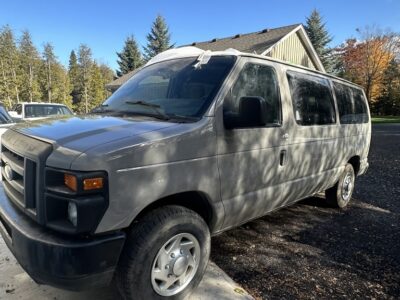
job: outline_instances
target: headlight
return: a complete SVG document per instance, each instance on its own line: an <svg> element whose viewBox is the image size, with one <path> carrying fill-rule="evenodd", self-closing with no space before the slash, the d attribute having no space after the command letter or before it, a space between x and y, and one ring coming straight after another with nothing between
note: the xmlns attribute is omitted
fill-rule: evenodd
<svg viewBox="0 0 400 300"><path fill-rule="evenodd" d="M108 206L109 202L108 187L108 174L104 171L88 171L88 172L58 169L46 167L44 200L45 204L46 226L52 229L69 234L90 233L94 233Z"/></svg>
<svg viewBox="0 0 400 300"><path fill-rule="evenodd" d="M68 219L76 228L77 226L77 218L78 216L77 211L77 207L75 203L71 202L69 202L68 205Z"/></svg>

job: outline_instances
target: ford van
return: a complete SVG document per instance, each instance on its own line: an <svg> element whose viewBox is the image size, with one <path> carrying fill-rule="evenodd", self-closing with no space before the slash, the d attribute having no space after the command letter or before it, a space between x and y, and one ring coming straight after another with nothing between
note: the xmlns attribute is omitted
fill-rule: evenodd
<svg viewBox="0 0 400 300"><path fill-rule="evenodd" d="M18 124L3 135L1 147L1 169L3 180L0 192L0 231L6 243L21 265L36 282L67 289L82 290L115 283L124 299L180 299L190 294L202 279L210 254L210 237L322 191L329 205L345 208L351 199L357 177L367 172L371 130L369 109L362 87L330 75L266 57L234 51L209 52L190 47L169 50L152 59L126 83L89 115Z"/></svg>

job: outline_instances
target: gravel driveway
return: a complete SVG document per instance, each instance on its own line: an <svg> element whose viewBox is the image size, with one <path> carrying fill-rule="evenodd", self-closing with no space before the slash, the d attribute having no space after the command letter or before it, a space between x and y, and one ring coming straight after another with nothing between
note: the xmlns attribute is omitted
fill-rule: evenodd
<svg viewBox="0 0 400 300"><path fill-rule="evenodd" d="M373 126L372 142L369 159L370 167L367 174L358 178L356 182L356 188L351 205L345 210L335 210L325 206L323 197L314 197L255 221L246 224L234 230L229 231L213 239L213 248L212 259L229 275L258 299L284 299L312 298L391 299L400 298L400 124Z"/></svg>

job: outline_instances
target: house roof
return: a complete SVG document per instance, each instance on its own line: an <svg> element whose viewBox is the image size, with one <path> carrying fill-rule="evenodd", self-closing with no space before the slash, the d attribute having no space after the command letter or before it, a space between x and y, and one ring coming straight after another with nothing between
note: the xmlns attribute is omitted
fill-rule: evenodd
<svg viewBox="0 0 400 300"><path fill-rule="evenodd" d="M239 34L232 36L224 38L218 39L213 39L209 41L203 42L195 42L190 45L194 46L204 50L221 51L231 48L235 49L242 52L261 54L279 41L284 37L300 26L302 24L295 24L293 25L270 29L266 29L259 31L251 33L243 34Z"/></svg>
<svg viewBox="0 0 400 300"><path fill-rule="evenodd" d="M131 78L134 74L140 70L140 68L138 68L134 70L126 74L125 74L109 83L105 85L107 89L112 90L112 91L117 89L123 84Z"/></svg>
<svg viewBox="0 0 400 300"><path fill-rule="evenodd" d="M229 37L217 39L218 38L203 42L194 42L189 45L185 45L180 47L193 46L204 50L219 51L223 51L231 48L246 53L263 55L267 55L275 45L283 41L294 32L297 32L304 43L304 45L310 55L311 59L319 70L324 72L325 70L306 33L302 24L294 24L277 28L267 29L251 33L234 35ZM140 68L126 74L110 83L106 84L106 88L113 91L117 89L137 72Z"/></svg>

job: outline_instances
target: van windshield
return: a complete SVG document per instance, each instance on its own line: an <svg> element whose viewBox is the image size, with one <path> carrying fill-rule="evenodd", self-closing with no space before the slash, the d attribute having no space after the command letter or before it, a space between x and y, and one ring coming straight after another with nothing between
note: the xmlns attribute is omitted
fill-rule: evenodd
<svg viewBox="0 0 400 300"><path fill-rule="evenodd" d="M154 64L144 68L137 73L125 84L106 100L101 107L94 110L95 113L119 112L153 116L165 119L182 118L186 118L195 120L202 116L209 106L236 60L236 56L212 56L207 63L200 64L196 58L187 58L170 60Z"/></svg>

